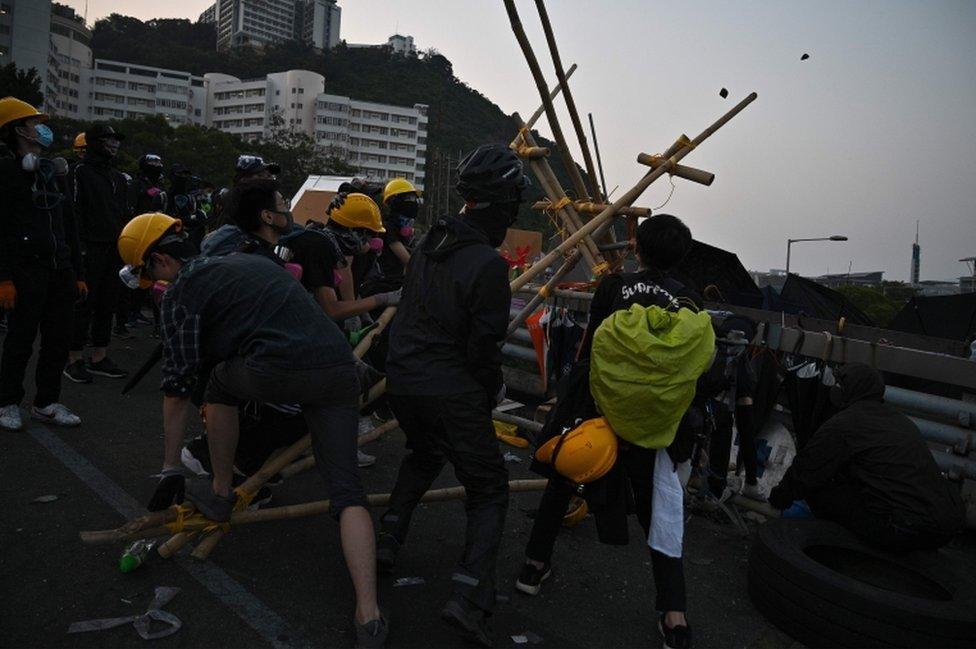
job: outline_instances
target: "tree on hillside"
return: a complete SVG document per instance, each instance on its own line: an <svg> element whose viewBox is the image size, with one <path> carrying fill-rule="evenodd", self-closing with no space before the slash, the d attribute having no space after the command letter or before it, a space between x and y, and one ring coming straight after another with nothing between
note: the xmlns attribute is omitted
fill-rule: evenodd
<svg viewBox="0 0 976 649"><path fill-rule="evenodd" d="M10 63L0 68L0 97L12 96L22 100L34 106L40 106L43 102L43 95L41 89L41 79L34 67L27 70L18 69L14 63Z"/></svg>

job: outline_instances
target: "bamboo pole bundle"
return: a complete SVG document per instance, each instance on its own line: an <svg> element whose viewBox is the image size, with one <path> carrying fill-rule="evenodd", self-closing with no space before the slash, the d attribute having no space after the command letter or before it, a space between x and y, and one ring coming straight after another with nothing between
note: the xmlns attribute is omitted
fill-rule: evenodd
<svg viewBox="0 0 976 649"><path fill-rule="evenodd" d="M563 88L563 98L566 104L579 143L590 184L589 196L595 199L601 198L601 194L592 157L572 93L567 81L563 68L550 20L543 0L536 0L537 8L550 52L551 57L558 81Z"/></svg>
<svg viewBox="0 0 976 649"><path fill-rule="evenodd" d="M559 208L556 212L565 229L572 233L582 228L582 221L572 204L560 185L547 160L543 159L529 159L529 166L552 204ZM532 135L516 112L513 117L519 129L519 135L513 143L513 148L524 158L523 152L526 147L530 149L538 148ZM587 263L592 270L604 265L604 258L592 240L587 239L581 251Z"/></svg>
<svg viewBox="0 0 976 649"><path fill-rule="evenodd" d="M655 181L666 173L671 166L677 163L757 98L757 93L752 93L692 140L680 147L678 151L668 157L668 163L653 170L643 177L637 184L588 222L579 230L565 239L562 243L545 255L512 282L512 291L520 289L548 266L571 248L577 245L587 236L597 236L595 232L609 221L621 207L629 206Z"/></svg>
<svg viewBox="0 0 976 649"><path fill-rule="evenodd" d="M300 518L322 514L329 512L329 500L322 500L307 503L255 510L238 511L233 513L229 522L230 526L277 520ZM111 530L90 531L81 533L82 540L87 544L102 544L163 535L171 528L163 526L141 530L131 531L124 526ZM463 499L466 491L461 486L448 488L431 490L424 494L420 502L429 503ZM543 491L548 480L543 479L533 480L513 480L509 482L509 491L513 493ZM188 533L197 531L213 525L212 521L197 517L184 521L185 529ZM367 501L370 506L383 506L389 503L390 493L367 495Z"/></svg>
<svg viewBox="0 0 976 649"><path fill-rule="evenodd" d="M552 103L549 97L550 91L523 27L513 0L504 0L505 5L513 31L526 59L544 105L547 119L559 149L560 156L567 173L571 180L577 198L582 198L588 196L583 180L569 150ZM561 83L564 93L567 87L566 83Z"/></svg>
<svg viewBox="0 0 976 649"><path fill-rule="evenodd" d="M602 203L596 203L589 201L578 200L573 202L574 207L579 214L598 214L606 209L607 205ZM631 207L624 207L617 212L617 216L629 216L641 218L645 218L650 216L652 212L651 208ZM554 205L548 198L547 200L537 201L531 206L533 210L542 211L547 211L553 209Z"/></svg>
<svg viewBox="0 0 976 649"><path fill-rule="evenodd" d="M386 307L376 321L376 326L367 333L354 349L354 354L356 358L362 359L369 350L375 340L384 330L392 320L397 310L395 306Z"/></svg>

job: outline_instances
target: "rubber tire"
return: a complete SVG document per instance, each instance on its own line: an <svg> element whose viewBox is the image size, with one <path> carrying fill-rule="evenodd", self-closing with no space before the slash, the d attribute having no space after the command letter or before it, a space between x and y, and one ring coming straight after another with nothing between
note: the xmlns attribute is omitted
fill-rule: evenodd
<svg viewBox="0 0 976 649"><path fill-rule="evenodd" d="M809 646L876 647L976 647L976 591L972 568L957 562L945 552L918 552L901 555L890 554L868 547L840 526L824 520L781 520L769 521L758 530L750 555L749 592L758 609L779 628ZM941 586L952 598L947 601L907 595L879 588L839 573L809 557L804 550L813 546L829 546L853 550L916 572Z"/></svg>

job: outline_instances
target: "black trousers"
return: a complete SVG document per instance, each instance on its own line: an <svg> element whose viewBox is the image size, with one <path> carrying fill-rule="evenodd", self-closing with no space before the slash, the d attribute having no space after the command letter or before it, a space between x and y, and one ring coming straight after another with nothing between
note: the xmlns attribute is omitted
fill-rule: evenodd
<svg viewBox="0 0 976 649"><path fill-rule="evenodd" d="M466 489L466 517L465 548L453 579L455 596L486 612L494 608L497 555L502 537L508 502L508 472L499 450L491 418L491 405L484 391L457 395L431 396L389 395L389 403L407 439L407 447L412 451L402 462L391 497L390 506L381 517L381 532L393 535L401 543L405 542L412 515L421 498L438 476L447 461L451 462L458 480Z"/></svg>
<svg viewBox="0 0 976 649"><path fill-rule="evenodd" d="M805 499L814 515L818 518L834 521L852 532L862 541L869 545L892 552L905 552L917 550L933 550L942 547L952 538L953 534L934 530L913 529L896 523L888 516L879 515L868 510L864 505L860 487L853 481L844 476L839 476L831 484L808 495Z"/></svg>
<svg viewBox="0 0 976 649"><path fill-rule="evenodd" d="M44 407L59 400L61 388L61 374L66 362L70 344L72 313L77 292L75 274L71 269L56 270L34 265L15 268L12 278L17 292L16 307L8 313L8 329L3 345L3 354L0 363L0 405L20 404L25 394L23 385L27 366L32 355L35 338L40 334L40 348L35 373L36 393L33 405Z"/></svg>
<svg viewBox="0 0 976 649"><path fill-rule="evenodd" d="M76 309L74 332L71 343L71 351L82 351L89 336L92 347L107 347L110 341L113 315L118 305L119 294L123 285L117 274L123 265L115 243L88 242L85 256L86 280L89 291L87 299L79 303Z"/></svg>
<svg viewBox="0 0 976 649"><path fill-rule="evenodd" d="M542 496L526 550L526 557L550 565L555 542L574 490L567 482L560 480L550 480ZM618 454L618 466L624 470L630 483L637 516L647 538L651 524L654 465L656 451L631 447ZM668 556L649 547L656 592L655 608L659 611L686 611L686 593L682 559Z"/></svg>
<svg viewBox="0 0 976 649"><path fill-rule="evenodd" d="M727 484L728 466L733 436L733 417L726 404L712 399L711 408L715 424L712 432L709 448L710 474L708 481L710 489L717 498L721 496ZM744 469L746 483L757 484L758 462L755 441L753 406L737 405L736 410L736 428L739 438L739 450L738 459Z"/></svg>

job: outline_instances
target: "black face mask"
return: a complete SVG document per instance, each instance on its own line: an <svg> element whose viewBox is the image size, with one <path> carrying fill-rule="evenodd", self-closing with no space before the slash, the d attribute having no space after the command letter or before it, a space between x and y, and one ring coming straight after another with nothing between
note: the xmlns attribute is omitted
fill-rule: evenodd
<svg viewBox="0 0 976 649"><path fill-rule="evenodd" d="M400 201L394 206L393 210L398 216L410 219L416 219L420 205L415 201Z"/></svg>
<svg viewBox="0 0 976 649"><path fill-rule="evenodd" d="M150 180L154 183L158 183L162 175L162 169L152 167L148 167L143 170L143 172L146 178Z"/></svg>

